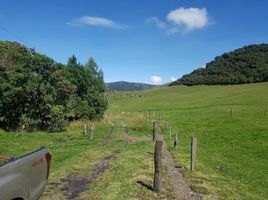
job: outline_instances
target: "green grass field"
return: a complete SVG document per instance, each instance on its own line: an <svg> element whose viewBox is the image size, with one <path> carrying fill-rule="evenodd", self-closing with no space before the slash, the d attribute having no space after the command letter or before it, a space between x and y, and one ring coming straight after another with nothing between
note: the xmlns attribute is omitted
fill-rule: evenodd
<svg viewBox="0 0 268 200"><path fill-rule="evenodd" d="M138 92L124 93L109 93L108 96L110 105L109 109L109 113L125 112L141 112L153 114L159 119L160 116L169 122L173 129L173 136L177 128L179 131L179 148L173 150L173 141L169 141L168 132L164 129L166 140L169 144L169 148L178 165L184 167L184 173L193 184L193 188L206 194L216 195L221 199L267 199L268 195L268 89L268 83L255 84L224 86L201 86L187 87L183 86L163 87ZM197 170L193 173L189 171L190 155L190 136L196 136L198 140ZM165 127L164 119L160 123Z"/></svg>
<svg viewBox="0 0 268 200"><path fill-rule="evenodd" d="M162 193L155 194L145 186L151 187L153 180L153 155L154 143L150 141L133 141L129 143L123 138L124 132L121 123L127 123L129 135L135 137L146 136L151 137L152 124L144 118L149 114L154 115L164 132L165 139L178 166L183 168L183 172L193 185L193 189L207 195L216 196L220 199L227 199L260 200L267 199L268 193L267 187L268 183L268 106L268 83L229 86L161 87L145 91L126 93L108 93L109 107L104 119L95 124L94 139L90 140L89 135L83 135L84 126L83 122L72 123L64 132L56 133L32 132L34 133L7 132L0 130L0 155L19 156L43 146L47 146L53 154L52 170L48 187L41 199L46 200L54 200L67 199L61 189L65 184L64 180L72 173L76 173L80 176L87 176L93 172L96 165L101 159L115 151L119 152L118 156L110 161L109 168L89 185L86 190L79 194L79 199L174 199L174 195L167 177L167 172L164 167ZM194 173L189 171L190 157L190 136L196 136L198 140L197 169ZM169 135L166 129L166 120L172 126L174 139L175 130L179 129L179 145L177 149L173 149L173 141L169 139ZM114 129L111 138L109 134L109 126L112 122Z"/></svg>
<svg viewBox="0 0 268 200"><path fill-rule="evenodd" d="M97 163L102 159L113 152L119 152L117 156L110 161L109 168L89 185L87 186L86 190L80 193L78 199L105 199L109 200L132 199L153 199L174 198L168 181L163 178L163 192L156 194L138 182L141 182L151 187L153 182L153 155L154 143L151 141L136 141L128 142L123 139L124 131L121 124L124 123L128 126L129 135L134 137L145 136L151 137L151 124L141 115L134 113L124 113L111 114L106 115L105 119L95 124L94 137L91 141L90 136L83 133L84 127L84 122L78 122L71 124L65 132L57 133L34 132L30 133L12 132L6 132L0 129L0 155L8 155L17 157L34 150L42 146L47 146L53 155L52 166L49 183L45 192L40 199L45 200L62 200L67 199L62 189L66 183L64 180L71 174L76 174L78 178L90 175L95 168ZM109 132L111 123L115 125L111 138ZM164 174L168 173L164 168Z"/></svg>

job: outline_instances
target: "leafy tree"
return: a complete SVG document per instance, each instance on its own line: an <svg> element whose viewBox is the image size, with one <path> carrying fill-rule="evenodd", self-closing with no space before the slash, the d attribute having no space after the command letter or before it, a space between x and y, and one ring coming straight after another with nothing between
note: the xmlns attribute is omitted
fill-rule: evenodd
<svg viewBox="0 0 268 200"><path fill-rule="evenodd" d="M76 97L73 102L73 106L71 106L70 114L69 116L73 119L78 119L82 118L91 119L102 117L103 114L107 106L107 102L104 96L105 84L103 78L103 71L99 70L97 65L93 58L90 58L88 62L84 66L78 63L75 56L71 56L66 66L67 76L70 82L76 86Z"/></svg>
<svg viewBox="0 0 268 200"><path fill-rule="evenodd" d="M36 129L52 131L61 131L69 120L82 118L93 119L102 116L106 108L106 102L103 94L104 90L103 73L98 68L94 60L90 61L90 67L81 65L74 56L70 58L66 66L56 62L50 58L40 54L17 43L7 42L0 42L0 127L7 129L16 129L22 127L29 131Z"/></svg>

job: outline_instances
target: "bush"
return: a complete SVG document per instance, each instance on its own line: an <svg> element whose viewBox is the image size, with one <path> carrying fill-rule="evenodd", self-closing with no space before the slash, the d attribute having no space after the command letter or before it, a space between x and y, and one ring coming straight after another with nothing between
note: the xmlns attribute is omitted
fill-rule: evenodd
<svg viewBox="0 0 268 200"><path fill-rule="evenodd" d="M57 106L53 106L51 109L49 116L47 116L48 120L48 125L47 129L52 132L58 132L63 130L63 126L64 128L67 124L67 120L65 118L64 111L64 107L61 105L55 105Z"/></svg>

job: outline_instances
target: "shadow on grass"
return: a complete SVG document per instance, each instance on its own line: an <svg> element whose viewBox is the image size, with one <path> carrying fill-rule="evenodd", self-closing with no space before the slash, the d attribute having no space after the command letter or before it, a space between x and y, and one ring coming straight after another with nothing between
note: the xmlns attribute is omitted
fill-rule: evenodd
<svg viewBox="0 0 268 200"><path fill-rule="evenodd" d="M142 181L137 181L137 183L144 187L145 187L149 190L153 191L153 187L151 185L147 184Z"/></svg>

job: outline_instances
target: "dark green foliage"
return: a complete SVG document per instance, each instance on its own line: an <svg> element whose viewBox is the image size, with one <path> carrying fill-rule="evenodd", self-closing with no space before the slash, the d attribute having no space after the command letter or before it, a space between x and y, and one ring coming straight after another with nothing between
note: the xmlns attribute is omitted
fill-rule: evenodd
<svg viewBox="0 0 268 200"><path fill-rule="evenodd" d="M73 105L69 111L69 119L78 119L83 118L90 119L97 118L101 118L106 108L107 102L104 96L105 86L103 78L103 73L98 67L93 58L90 58L88 62L84 66L78 63L74 55L69 60L66 67L66 72L68 80L74 85L76 86L76 90L75 95L77 98L73 101Z"/></svg>
<svg viewBox="0 0 268 200"><path fill-rule="evenodd" d="M252 45L241 48L229 53L225 53L221 56L217 57L211 62L206 65L206 68L201 68L194 70L191 74L185 75L181 78L171 84L172 85L181 85L181 84L190 86L193 85L202 85L200 84L209 85L217 85L237 84L250 83L263 82L268 81L268 44L262 44L258 45Z"/></svg>
<svg viewBox="0 0 268 200"><path fill-rule="evenodd" d="M67 66L55 62L50 58L39 54L17 43L7 42L0 41L0 128L11 129L23 128L28 131L36 129L54 131L61 131L70 119L82 119L80 118L93 119L102 116L106 106L106 101L103 94L104 88L101 87L104 85L102 74L97 68L93 71L88 69L87 65L83 66L78 64L74 56L70 58Z"/></svg>
<svg viewBox="0 0 268 200"><path fill-rule="evenodd" d="M64 114L64 106L62 105L56 105L51 108L50 113L47 117L48 121L48 130L51 131L62 131L63 128L66 124L66 120Z"/></svg>

